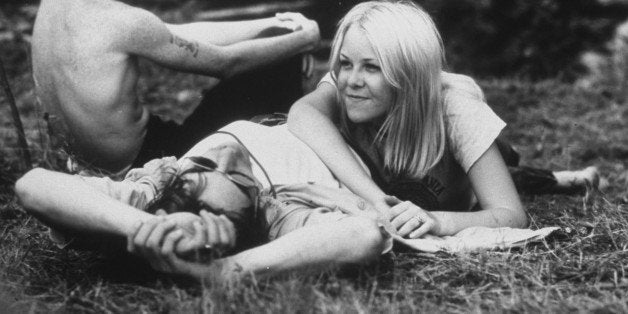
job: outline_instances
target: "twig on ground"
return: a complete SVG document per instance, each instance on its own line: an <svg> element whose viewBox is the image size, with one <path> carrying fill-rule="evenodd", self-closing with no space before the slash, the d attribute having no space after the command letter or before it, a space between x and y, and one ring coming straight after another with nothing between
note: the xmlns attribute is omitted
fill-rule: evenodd
<svg viewBox="0 0 628 314"><path fill-rule="evenodd" d="M20 118L18 109L16 105L15 100L8 81L5 70L4 65L0 58L0 79L2 80L3 88L13 115L14 125L15 125L18 137L18 142L21 148L21 152L23 159L25 169L28 169L32 168L32 161L31 157L26 140L24 129Z"/></svg>

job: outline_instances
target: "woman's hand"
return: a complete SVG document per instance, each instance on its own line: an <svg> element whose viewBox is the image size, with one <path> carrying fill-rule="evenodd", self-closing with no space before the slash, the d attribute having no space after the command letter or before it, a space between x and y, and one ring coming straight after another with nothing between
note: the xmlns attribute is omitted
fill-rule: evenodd
<svg viewBox="0 0 628 314"><path fill-rule="evenodd" d="M386 198L388 205L392 206L390 210L390 219L391 223L401 237L417 238L428 233L437 233L440 227L438 222L432 214L409 201L402 202L394 196L390 196Z"/></svg>

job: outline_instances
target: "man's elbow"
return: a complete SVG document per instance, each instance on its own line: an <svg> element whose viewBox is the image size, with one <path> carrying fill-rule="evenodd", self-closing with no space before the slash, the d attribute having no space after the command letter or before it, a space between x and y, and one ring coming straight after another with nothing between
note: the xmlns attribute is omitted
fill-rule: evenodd
<svg viewBox="0 0 628 314"><path fill-rule="evenodd" d="M15 185L15 193L18 198L19 203L29 212L35 211L42 206L38 206L39 200L37 196L39 191L46 189L41 185L45 181L45 177L48 171L41 168L36 168L31 170L18 179Z"/></svg>
<svg viewBox="0 0 628 314"><path fill-rule="evenodd" d="M219 48L218 54L220 58L217 58L216 63L215 73L210 74L219 79L223 80L227 80L232 78L247 70L245 63L246 61L236 50L229 47L225 47L223 48Z"/></svg>

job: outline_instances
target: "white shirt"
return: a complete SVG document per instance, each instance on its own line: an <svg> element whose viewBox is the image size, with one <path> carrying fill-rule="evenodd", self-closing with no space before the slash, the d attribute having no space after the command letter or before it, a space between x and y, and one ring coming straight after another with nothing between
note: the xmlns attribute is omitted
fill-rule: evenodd
<svg viewBox="0 0 628 314"><path fill-rule="evenodd" d="M291 133L285 124L271 127L247 121L237 121L219 129L233 134L238 137L253 156L259 161L266 171L274 185L282 185L300 183L315 183L326 187L339 188L343 187L312 149ZM208 149L226 142L236 142L234 138L228 135L217 133L209 136L198 143L184 155L182 159L188 156L202 155ZM270 186L259 166L251 159L253 173L266 189ZM368 172L367 167L362 163L363 168Z"/></svg>

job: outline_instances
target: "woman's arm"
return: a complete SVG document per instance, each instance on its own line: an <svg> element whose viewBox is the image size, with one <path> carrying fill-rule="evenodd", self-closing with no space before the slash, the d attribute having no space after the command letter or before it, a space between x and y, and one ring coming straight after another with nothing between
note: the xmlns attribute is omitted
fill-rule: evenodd
<svg viewBox="0 0 628 314"><path fill-rule="evenodd" d="M453 235L466 228L475 226L494 227L515 227L519 228L527 226L527 217L506 166L494 142L470 169L468 173L473 190L478 200L481 210L473 212L459 212L437 211L428 212L408 202L395 205L391 210L393 217L392 225L399 230L400 235L415 238L427 233L438 235Z"/></svg>
<svg viewBox="0 0 628 314"><path fill-rule="evenodd" d="M474 192L478 200L481 210L474 212L435 212L434 214L442 223L441 232L448 234L454 234L465 228L473 226L498 227L511 227L522 228L527 226L528 220L511 177L500 153L494 142L469 170L468 174Z"/></svg>
<svg viewBox="0 0 628 314"><path fill-rule="evenodd" d="M313 149L334 175L354 193L368 201L378 209L389 207L384 202L385 193L378 187L352 154L334 122L338 120L340 110L336 100L336 88L328 83L321 83L314 91L300 99L291 107L288 117L288 128L300 139Z"/></svg>

